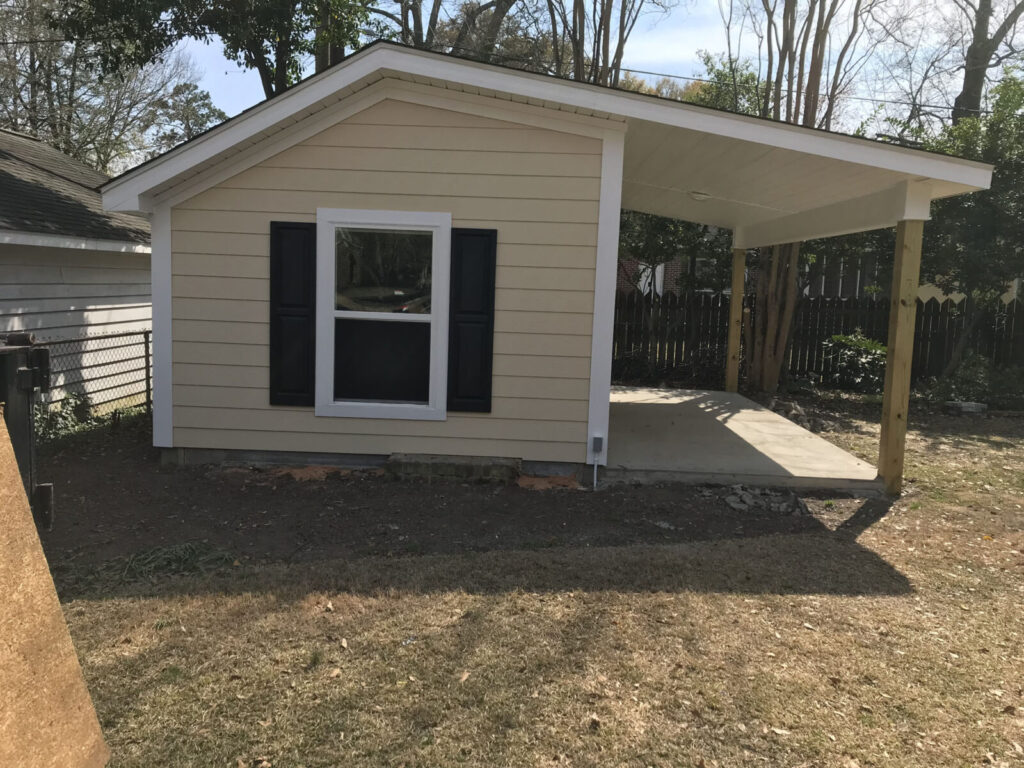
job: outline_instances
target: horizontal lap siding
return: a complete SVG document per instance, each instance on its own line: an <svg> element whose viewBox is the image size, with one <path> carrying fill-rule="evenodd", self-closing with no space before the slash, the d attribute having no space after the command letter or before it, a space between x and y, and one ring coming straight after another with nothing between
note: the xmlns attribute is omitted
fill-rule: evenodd
<svg viewBox="0 0 1024 768"><path fill-rule="evenodd" d="M145 254L103 252L3 244L0 248L0 334L15 331L30 331L40 340L75 338L85 335L149 329L151 321L149 256Z"/></svg>
<svg viewBox="0 0 1024 768"><path fill-rule="evenodd" d="M175 207L172 213L172 276L174 441L176 446L377 454L397 452L508 456L547 461L584 461L601 159L598 140L394 101L385 101ZM492 414L452 414L443 422L317 418L310 409L268 406L269 221L314 221L316 207L451 211L454 226L498 229Z"/></svg>

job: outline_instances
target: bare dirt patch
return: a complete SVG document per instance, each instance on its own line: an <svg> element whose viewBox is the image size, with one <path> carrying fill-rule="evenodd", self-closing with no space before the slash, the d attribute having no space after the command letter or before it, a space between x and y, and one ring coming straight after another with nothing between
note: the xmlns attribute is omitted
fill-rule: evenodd
<svg viewBox="0 0 1024 768"><path fill-rule="evenodd" d="M445 766L558 765L585 766L870 766L1024 765L1024 566L1020 506L1024 501L1024 423L1010 420L967 421L935 419L910 435L910 492L895 504L844 498L805 498L811 515L732 510L719 491L673 486L584 491L397 481L372 475L331 473L303 480L270 471L159 467L141 431L75 441L44 458L44 469L57 485L60 517L45 542L67 616L117 766ZM876 443L869 403L830 417L841 429L826 436L869 459Z"/></svg>

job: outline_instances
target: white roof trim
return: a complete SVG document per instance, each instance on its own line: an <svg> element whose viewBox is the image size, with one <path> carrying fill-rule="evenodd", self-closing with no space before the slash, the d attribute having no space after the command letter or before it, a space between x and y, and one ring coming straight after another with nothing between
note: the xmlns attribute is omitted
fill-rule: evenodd
<svg viewBox="0 0 1024 768"><path fill-rule="evenodd" d="M81 250L149 254L151 250L150 246L136 242L72 237L68 236L16 231L0 231L0 244L21 245L37 247L48 247Z"/></svg>
<svg viewBox="0 0 1024 768"><path fill-rule="evenodd" d="M107 183L102 189L105 208L116 210L143 210L149 207L148 192L201 164L208 163L240 143L259 139L260 135L319 111L331 103L347 98L344 90L367 79L387 77L389 72L405 73L431 81L444 81L492 92L522 97L555 109L583 110L584 114L601 113L615 119L648 121L903 173L925 180L946 182L972 189L988 188L992 167L979 163L802 127L722 112L638 94L502 68L388 44L376 44L340 63L324 75L314 77L171 152Z"/></svg>

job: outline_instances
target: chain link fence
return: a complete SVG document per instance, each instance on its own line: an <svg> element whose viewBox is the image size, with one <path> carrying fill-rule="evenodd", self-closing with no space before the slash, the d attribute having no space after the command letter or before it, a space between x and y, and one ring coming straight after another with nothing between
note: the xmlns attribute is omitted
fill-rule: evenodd
<svg viewBox="0 0 1024 768"><path fill-rule="evenodd" d="M151 330L87 336L73 339L51 341L40 344L50 349L50 391L40 396L39 407L46 412L61 412L74 415L81 419L100 417L115 411L143 407L148 413L152 407Z"/></svg>

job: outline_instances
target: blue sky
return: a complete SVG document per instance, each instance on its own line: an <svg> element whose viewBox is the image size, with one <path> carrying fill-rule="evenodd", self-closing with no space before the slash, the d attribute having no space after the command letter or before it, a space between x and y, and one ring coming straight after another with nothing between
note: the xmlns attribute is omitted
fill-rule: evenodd
<svg viewBox="0 0 1024 768"><path fill-rule="evenodd" d="M697 50L704 49L716 52L725 50L725 37L716 3L706 0L696 0L696 4L682 3L667 15L649 14L639 21L627 46L624 67L690 76L700 72ZM188 40L184 47L203 74L200 85L210 93L215 104L229 115L234 115L264 98L258 75L253 71L245 71L223 56L219 43L205 44Z"/></svg>

